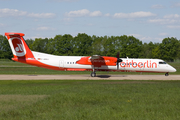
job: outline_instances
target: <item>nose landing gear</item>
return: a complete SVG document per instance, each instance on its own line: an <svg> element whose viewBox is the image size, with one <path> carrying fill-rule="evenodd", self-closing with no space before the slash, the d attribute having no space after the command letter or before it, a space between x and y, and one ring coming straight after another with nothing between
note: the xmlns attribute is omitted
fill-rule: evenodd
<svg viewBox="0 0 180 120"><path fill-rule="evenodd" d="M165 76L169 76L169 74L167 73L165 73Z"/></svg>

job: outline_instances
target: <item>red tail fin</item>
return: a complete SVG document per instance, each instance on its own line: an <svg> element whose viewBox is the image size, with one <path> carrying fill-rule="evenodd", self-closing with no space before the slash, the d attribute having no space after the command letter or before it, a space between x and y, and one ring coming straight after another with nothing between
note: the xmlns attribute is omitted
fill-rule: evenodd
<svg viewBox="0 0 180 120"><path fill-rule="evenodd" d="M22 33L5 33L5 37L6 35L9 42L12 52L14 56L13 60L18 59L34 59L34 57L31 51L27 45L23 37L25 35Z"/></svg>

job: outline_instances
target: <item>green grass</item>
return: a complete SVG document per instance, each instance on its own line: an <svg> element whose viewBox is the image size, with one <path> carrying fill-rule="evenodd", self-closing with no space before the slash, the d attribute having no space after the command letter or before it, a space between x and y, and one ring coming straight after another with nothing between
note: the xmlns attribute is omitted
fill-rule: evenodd
<svg viewBox="0 0 180 120"><path fill-rule="evenodd" d="M32 74L36 75L43 74L48 74L46 75L55 74L89 74L92 72L86 71L59 71L51 70L43 68L36 67L29 65L17 62L11 61L12 60L8 60L4 59L6 60L0 60L0 74L30 74L28 75ZM128 74L132 74L136 75L143 74L151 74L149 75L153 74L157 75L160 74L160 75L164 75L164 73L142 73L136 72L138 73L134 72L101 72L97 71L97 74L103 75L104 74L108 75L115 74L122 74L120 75ZM180 62L174 62L172 63L168 63L177 69L177 72L173 73L169 73L175 75L180 74Z"/></svg>
<svg viewBox="0 0 180 120"><path fill-rule="evenodd" d="M180 81L111 81L87 81L69 80L53 81L0 81L0 118L4 120L35 119L41 119L74 120L136 120L134 119L143 120L180 120L180 86Z"/></svg>

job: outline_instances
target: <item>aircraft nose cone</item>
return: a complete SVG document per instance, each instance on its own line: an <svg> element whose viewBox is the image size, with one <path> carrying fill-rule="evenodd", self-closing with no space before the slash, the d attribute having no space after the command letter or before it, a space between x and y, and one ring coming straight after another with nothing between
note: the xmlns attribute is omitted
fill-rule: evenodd
<svg viewBox="0 0 180 120"><path fill-rule="evenodd" d="M174 67L174 72L176 72L176 69Z"/></svg>
<svg viewBox="0 0 180 120"><path fill-rule="evenodd" d="M176 72L176 69L173 67L172 66L170 72Z"/></svg>

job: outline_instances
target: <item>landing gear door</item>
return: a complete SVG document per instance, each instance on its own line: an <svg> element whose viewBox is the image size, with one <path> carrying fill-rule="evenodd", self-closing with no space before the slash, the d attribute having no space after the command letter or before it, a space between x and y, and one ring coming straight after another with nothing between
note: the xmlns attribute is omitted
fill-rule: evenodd
<svg viewBox="0 0 180 120"><path fill-rule="evenodd" d="M61 60L59 62L59 67L64 67L64 62L65 61Z"/></svg>

